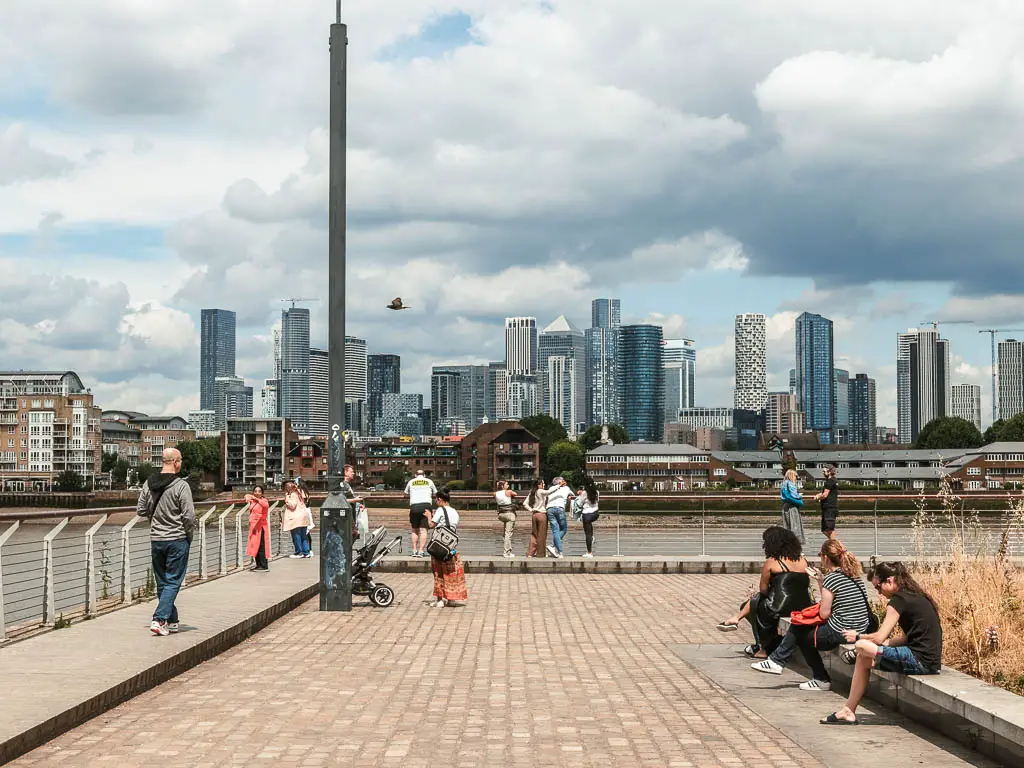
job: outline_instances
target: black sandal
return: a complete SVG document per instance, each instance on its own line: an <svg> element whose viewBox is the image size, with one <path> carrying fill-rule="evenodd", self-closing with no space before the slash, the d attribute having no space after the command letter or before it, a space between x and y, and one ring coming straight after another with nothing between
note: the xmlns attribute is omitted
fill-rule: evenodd
<svg viewBox="0 0 1024 768"><path fill-rule="evenodd" d="M859 720L849 720L838 718L835 712L833 712L826 717L820 720L820 724L831 725L859 725Z"/></svg>
<svg viewBox="0 0 1024 768"><path fill-rule="evenodd" d="M750 658L757 658L757 654L761 650L759 646L754 644L746 646L743 650L744 655Z"/></svg>

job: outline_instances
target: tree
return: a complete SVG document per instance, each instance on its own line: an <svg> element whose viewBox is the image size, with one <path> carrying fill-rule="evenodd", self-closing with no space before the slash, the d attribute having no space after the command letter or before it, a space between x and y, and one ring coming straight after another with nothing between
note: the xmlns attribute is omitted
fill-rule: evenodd
<svg viewBox="0 0 1024 768"><path fill-rule="evenodd" d="M149 477L158 472L158 469L154 466L148 463L144 463L134 470L134 476L135 480L140 486L147 481Z"/></svg>
<svg viewBox="0 0 1024 768"><path fill-rule="evenodd" d="M404 489L408 479L408 473L405 464L392 464L382 477L382 482L387 488L394 489Z"/></svg>
<svg viewBox="0 0 1024 768"><path fill-rule="evenodd" d="M616 424L610 424L608 425L596 425L589 428L579 437L578 441L585 451L589 451L598 447L601 443L601 439L603 427L607 426L609 439L616 445L628 443L630 442L628 434L623 426Z"/></svg>
<svg viewBox="0 0 1024 768"><path fill-rule="evenodd" d="M736 441L731 439L725 439L722 443L722 451L738 451L738 445Z"/></svg>
<svg viewBox="0 0 1024 768"><path fill-rule="evenodd" d="M220 454L220 442L218 438L205 438L199 440L178 442L177 447L182 456L182 474L188 476L199 474L215 474L219 471L221 459Z"/></svg>
<svg viewBox="0 0 1024 768"><path fill-rule="evenodd" d="M567 437L567 432L564 426L555 419L545 414L523 418L520 422L525 429L537 436L540 442L540 461L542 469L546 464L548 451L552 444Z"/></svg>
<svg viewBox="0 0 1024 768"><path fill-rule="evenodd" d="M118 453L103 452L102 459L101 472L108 473L113 471L118 461Z"/></svg>
<svg viewBox="0 0 1024 768"><path fill-rule="evenodd" d="M108 470L111 474L111 484L118 483L126 483L127 473L131 466L125 459L118 458L112 468Z"/></svg>
<svg viewBox="0 0 1024 768"><path fill-rule="evenodd" d="M585 469L585 451L578 443L567 440L559 440L549 447L547 461L543 466L545 479L549 481L556 476L563 476L569 484L576 488L581 483Z"/></svg>
<svg viewBox="0 0 1024 768"><path fill-rule="evenodd" d="M965 419L954 417L940 417L927 423L919 434L914 447L921 449L958 449L975 448L983 445L983 437L975 425Z"/></svg>
<svg viewBox="0 0 1024 768"><path fill-rule="evenodd" d="M66 470L57 475L54 485L57 492L75 492L84 490L85 486L83 477L77 472L73 470Z"/></svg>
<svg viewBox="0 0 1024 768"><path fill-rule="evenodd" d="M1024 442L1024 413L1018 414L1007 420L1001 419L997 420L992 426L987 429L984 435L984 444L996 442Z"/></svg>

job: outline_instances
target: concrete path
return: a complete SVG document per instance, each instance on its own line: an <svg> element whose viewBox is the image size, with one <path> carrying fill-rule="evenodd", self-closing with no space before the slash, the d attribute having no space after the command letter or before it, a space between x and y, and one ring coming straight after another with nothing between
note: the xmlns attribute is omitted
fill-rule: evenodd
<svg viewBox="0 0 1024 768"><path fill-rule="evenodd" d="M268 573L241 573L183 590L177 600L183 631L167 637L154 637L148 630L155 604L152 600L17 643L0 649L0 763L41 743L88 717L99 713L227 649L282 616L315 593L318 581L318 560L285 560L274 561Z"/></svg>
<svg viewBox="0 0 1024 768"><path fill-rule="evenodd" d="M857 733L838 734L824 726L794 732L785 718L792 704L786 691L750 693L765 680L748 677L744 659L735 659L736 680L719 677L704 658L681 659L673 648L699 645L731 655L741 637L712 629L724 608L737 602L751 579L746 575L469 574L469 600L464 607L436 608L424 604L433 584L430 575L408 573L385 576L399 597L395 607L377 610L362 602L350 613L319 613L312 600L234 648L59 737L17 760L14 766L228 766L264 762L281 766L473 767L588 766L836 768L879 763L831 757L822 745L835 738L856 739ZM883 728L860 727L890 765L903 765L903 746L911 738L935 768L989 765L967 759L937 734L912 734L898 722ZM132 625L123 628L135 649L155 646ZM72 669L35 680L54 687L75 677ZM804 707L816 718L832 704L820 698ZM769 695L782 703L773 716L763 710Z"/></svg>

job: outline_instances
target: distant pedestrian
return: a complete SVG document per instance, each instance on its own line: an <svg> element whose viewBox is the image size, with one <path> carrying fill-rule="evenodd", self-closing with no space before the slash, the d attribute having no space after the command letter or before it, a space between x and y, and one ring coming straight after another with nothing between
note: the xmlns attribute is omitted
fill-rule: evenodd
<svg viewBox="0 0 1024 768"><path fill-rule="evenodd" d="M552 532L552 544L547 546L547 551L555 558L563 558L563 540L567 533L568 527L566 509L574 495L563 477L555 477L552 482L552 486L547 495L546 502L547 507L546 511L548 522Z"/></svg>
<svg viewBox="0 0 1024 768"><path fill-rule="evenodd" d="M454 601L466 601L468 597L464 568L458 552L454 552L446 561L431 556L431 564L434 580L433 595L436 599L435 607L451 606ZM446 491L440 491L436 493L437 505L432 518L428 516L426 523L429 528L434 528L442 525L456 532L459 521L459 514L450 505L450 494Z"/></svg>
<svg viewBox="0 0 1024 768"><path fill-rule="evenodd" d="M287 481L284 486L285 496L284 504L285 508L282 518L282 530L290 532L295 552L289 556L293 559L311 557L307 535L310 514L296 485L293 481Z"/></svg>
<svg viewBox="0 0 1024 768"><path fill-rule="evenodd" d="M425 550L427 541L429 516L433 506L433 500L438 492L434 484L421 469L416 471L415 475L407 484L404 493L410 500L410 512L409 517L411 529L412 551L412 557L427 557Z"/></svg>
<svg viewBox="0 0 1024 768"><path fill-rule="evenodd" d="M143 486L137 502L137 515L150 519L151 556L158 601L149 630L156 636L165 636L179 631L179 617L175 602L186 573L192 536L195 525L195 510L190 486L177 474L181 471L182 457L178 449L168 448L163 451L161 472L150 477Z"/></svg>
<svg viewBox="0 0 1024 768"><path fill-rule="evenodd" d="M834 538L838 512L838 499L839 495L836 477L836 468L830 464L823 469L824 481L824 487L822 491L814 496L815 500L820 502L821 508L821 532L828 538Z"/></svg>
<svg viewBox="0 0 1024 768"><path fill-rule="evenodd" d="M367 509L363 503L363 499L355 493L350 483L355 479L355 468L350 464L345 464L341 489L347 500L353 508L354 518L353 536L365 541L368 535L369 525Z"/></svg>
<svg viewBox="0 0 1024 768"><path fill-rule="evenodd" d="M785 472L784 479L780 489L780 495L782 503L782 526L793 533L800 540L801 545L805 545L806 541L802 523L801 510L804 504L803 498L797 486L797 474L795 470L791 469Z"/></svg>
<svg viewBox="0 0 1024 768"><path fill-rule="evenodd" d="M249 530L246 553L254 559L253 571L269 571L270 544L269 503L265 497L262 485L256 485L252 494L246 494L244 498L249 505Z"/></svg>
<svg viewBox="0 0 1024 768"><path fill-rule="evenodd" d="M315 526L312 511L310 504L310 495L308 490L302 482L300 477L296 477L294 481L307 512L306 541L307 539L307 553L312 557L312 532Z"/></svg>
<svg viewBox="0 0 1024 768"><path fill-rule="evenodd" d="M582 557L593 558L594 532L593 524L599 519L599 492L592 478L586 476L574 502L574 506L578 506L585 534L586 552Z"/></svg>
<svg viewBox="0 0 1024 768"><path fill-rule="evenodd" d="M498 512L497 518L503 525L503 557L511 559L515 557L512 547L512 543L517 515L515 508L515 501L517 494L511 490L510 485L506 480L498 483L498 489L495 495Z"/></svg>
<svg viewBox="0 0 1024 768"><path fill-rule="evenodd" d="M545 557L545 544L548 526L546 508L547 491L543 479L538 479L525 500L525 509L531 513L531 532L526 556L530 558L537 557L541 558Z"/></svg>

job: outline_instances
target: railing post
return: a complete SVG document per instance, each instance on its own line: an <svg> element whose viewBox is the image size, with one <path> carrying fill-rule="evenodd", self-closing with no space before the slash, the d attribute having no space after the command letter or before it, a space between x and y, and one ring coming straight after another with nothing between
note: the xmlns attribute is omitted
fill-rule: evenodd
<svg viewBox="0 0 1024 768"><path fill-rule="evenodd" d="M69 522L70 518L65 517L47 533L43 540L44 572L44 609L43 622L44 626L53 626L55 621L54 557L53 552L53 540Z"/></svg>
<svg viewBox="0 0 1024 768"><path fill-rule="evenodd" d="M2 562L2 551L4 545L17 530L20 525L20 521L14 521L3 534L0 534L0 642L6 641L4 600L3 593Z"/></svg>
<svg viewBox="0 0 1024 768"><path fill-rule="evenodd" d="M243 543L244 540L242 534L241 519L243 515L248 509L248 505L242 505L235 514L236 548L236 566L242 569L246 549Z"/></svg>
<svg viewBox="0 0 1024 768"><path fill-rule="evenodd" d="M108 515L104 514L85 534L86 550L86 583L85 616L93 616L96 612L97 604L95 580L94 545L94 537L96 533L107 521Z"/></svg>
<svg viewBox="0 0 1024 768"><path fill-rule="evenodd" d="M874 556L876 559L879 555L878 548L878 500L876 499L874 503L873 521L874 541Z"/></svg>
<svg viewBox="0 0 1024 768"><path fill-rule="evenodd" d="M706 501L702 497L701 539L701 556L706 557Z"/></svg>
<svg viewBox="0 0 1024 768"><path fill-rule="evenodd" d="M128 603L131 599L131 590L130 533L134 526L143 518L135 516L121 528L121 547L122 561L121 584L121 603Z"/></svg>
<svg viewBox="0 0 1024 768"><path fill-rule="evenodd" d="M217 507L213 507L198 519L198 530L200 538L200 579L204 580L208 579L208 561L207 554L208 548L205 535L206 525L209 518Z"/></svg>
<svg viewBox="0 0 1024 768"><path fill-rule="evenodd" d="M227 560L225 518L234 509L234 505L230 505L224 512L220 514L217 521L218 525L219 545L220 552L219 575L226 575L228 572Z"/></svg>
<svg viewBox="0 0 1024 768"><path fill-rule="evenodd" d="M616 556L621 556L620 547L620 521L621 509L620 511L621 500L617 499L616 506Z"/></svg>

